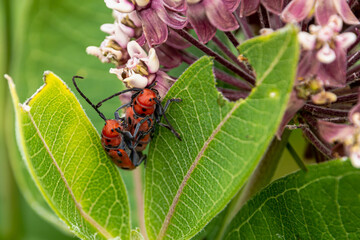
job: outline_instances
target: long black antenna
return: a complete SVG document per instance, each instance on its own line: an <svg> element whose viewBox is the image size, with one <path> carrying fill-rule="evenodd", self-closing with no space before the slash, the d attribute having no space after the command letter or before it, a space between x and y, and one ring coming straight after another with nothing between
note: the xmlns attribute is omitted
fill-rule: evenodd
<svg viewBox="0 0 360 240"><path fill-rule="evenodd" d="M99 115L100 117L106 121L107 120L103 113L101 113L98 109L84 94L79 88L77 85L76 81L74 80L77 78L84 79L83 77L79 76L73 76L72 80L74 85L76 89L83 98L90 104Z"/></svg>
<svg viewBox="0 0 360 240"><path fill-rule="evenodd" d="M104 102L109 100L113 98L114 97L118 96L127 92L134 91L140 91L144 89L138 88L130 88L132 89L127 89L116 93L104 99L98 103L96 104L96 108L100 107Z"/></svg>

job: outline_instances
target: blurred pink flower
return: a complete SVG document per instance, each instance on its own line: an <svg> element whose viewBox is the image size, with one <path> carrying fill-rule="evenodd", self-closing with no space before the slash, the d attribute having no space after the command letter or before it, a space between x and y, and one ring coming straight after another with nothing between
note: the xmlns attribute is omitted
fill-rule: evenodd
<svg viewBox="0 0 360 240"><path fill-rule="evenodd" d="M235 18L232 14L233 11L235 11L239 4L239 0L187 0L188 5L188 9L186 14L191 25L194 29L201 43L206 43L212 39L215 34L217 29L224 31L229 31L236 30L239 26Z"/></svg>
<svg viewBox="0 0 360 240"><path fill-rule="evenodd" d="M346 79L346 74L347 62L346 60L347 48L351 46L356 40L356 34L349 32L338 34L342 28L342 19L336 15L332 15L329 19L328 23L323 26L310 25L310 33L304 32L300 32L298 35L300 44L303 50L301 59L298 66L298 77L307 78L314 76L321 81L322 81L324 86L330 86L339 87L344 86Z"/></svg>
<svg viewBox="0 0 360 240"><path fill-rule="evenodd" d="M186 10L187 6L185 0L180 0L176 1L172 0L136 0L132 1L120 0L105 0L106 5L110 8L120 12L128 13L135 10L142 24L144 36L150 46L162 44L167 40L168 36L168 26L176 29L180 29L184 28L187 24L187 19L183 14Z"/></svg>
<svg viewBox="0 0 360 240"><path fill-rule="evenodd" d="M355 168L360 168L360 103L359 103L353 107L349 113L348 116L350 124L339 124L328 122L321 120L318 121L319 134L326 142L331 143L337 143L332 152L342 155L344 154L352 159L350 160Z"/></svg>
<svg viewBox="0 0 360 240"><path fill-rule="evenodd" d="M260 2L268 11L269 11L275 14L280 14L283 9L284 1L285 0L241 0L240 3L240 17L248 16L254 14L258 10Z"/></svg>
<svg viewBox="0 0 360 240"><path fill-rule="evenodd" d="M315 18L317 23L321 25L326 25L328 22L330 17L336 14L340 16L345 23L350 24L359 24L359 22L355 15L352 12L346 0L294 0L288 4L281 14L282 20L286 22L300 22L305 19L311 17L315 12Z"/></svg>

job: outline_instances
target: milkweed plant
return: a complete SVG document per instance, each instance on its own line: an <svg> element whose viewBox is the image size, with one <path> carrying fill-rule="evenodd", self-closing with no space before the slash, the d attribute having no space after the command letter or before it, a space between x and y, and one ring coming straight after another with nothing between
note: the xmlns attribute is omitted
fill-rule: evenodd
<svg viewBox="0 0 360 240"><path fill-rule="evenodd" d="M104 6L112 10L113 23L104 23L99 29L107 35L102 42L94 42L85 49L89 60L99 58L98 64L108 68L102 78L113 76L121 82L122 88L108 85L108 92L98 93L108 102L102 101L97 104L89 89L98 87L86 83L87 76L67 85L56 75L48 70L44 74L45 85L24 103L20 104L11 77L6 75L15 107L17 140L22 157L13 166L22 166L23 171L16 176L18 182L24 182L22 189L37 208L42 210L47 220L82 239L348 239L360 239L360 104L359 99L360 61L360 3L355 0L105 0ZM102 133L97 132L73 93L79 96L87 113L97 111L104 120L115 118L120 124L116 131L118 148L127 147L123 152L112 151ZM129 127L133 122L145 118L147 107L140 100L145 89L153 91L157 117L150 115L136 127ZM113 161L123 161L123 154L127 154L137 170L127 171L116 167ZM284 167L284 162L295 161L299 170L291 172ZM135 150L147 133L149 140L141 150ZM134 162L134 153L142 158L138 167ZM104 104L114 111L100 110ZM129 118L128 110L136 111ZM275 171L283 171L281 178ZM284 151L290 153L281 159ZM147 122L146 131L141 128ZM130 137L124 131L132 132Z"/></svg>

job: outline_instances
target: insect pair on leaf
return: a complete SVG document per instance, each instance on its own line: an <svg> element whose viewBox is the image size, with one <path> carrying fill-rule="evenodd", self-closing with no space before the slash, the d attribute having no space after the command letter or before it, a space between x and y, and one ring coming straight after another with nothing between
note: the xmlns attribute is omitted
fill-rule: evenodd
<svg viewBox="0 0 360 240"><path fill-rule="evenodd" d="M150 141L157 124L168 129L180 140L180 136L172 126L168 120L165 113L171 102L180 102L183 100L179 98L168 99L164 107L162 106L158 92L153 88L156 82L143 89L139 88L133 88L124 90L116 93L104 99L95 105L89 100L79 88L76 82L76 78L84 78L80 76L74 76L72 79L74 86L79 93L94 109L105 122L105 124L102 130L101 139L102 145L104 149L113 162L119 167L123 169L130 170L134 169L146 160L146 156L142 152ZM104 114L100 112L98 108L105 102L115 97L128 92L132 92L131 101L117 108L114 114L115 119L107 119ZM119 111L125 108L125 116L120 118ZM162 116L165 120L166 124L160 122Z"/></svg>

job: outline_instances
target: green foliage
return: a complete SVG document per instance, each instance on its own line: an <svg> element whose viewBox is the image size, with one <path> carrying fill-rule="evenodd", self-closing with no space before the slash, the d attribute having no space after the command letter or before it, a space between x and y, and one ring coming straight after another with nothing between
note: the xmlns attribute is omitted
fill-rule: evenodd
<svg viewBox="0 0 360 240"><path fill-rule="evenodd" d="M258 194L243 207L234 219L229 228L225 239L324 239L360 239L359 218L360 214L359 199L360 186L357 181L360 181L360 170L352 167L350 161L332 161L323 164L310 166L308 172L300 171L285 177L276 181Z"/></svg>
<svg viewBox="0 0 360 240"><path fill-rule="evenodd" d="M100 137L88 119L75 97L61 80L50 71L44 75L46 84L23 105L19 106L14 86L10 82L10 86L17 115L18 133L18 141L27 167L31 175L47 202L58 216L80 237L86 239L107 239L119 236L123 239L129 239L130 235L129 207L125 187L117 169L109 160L100 143Z"/></svg>
<svg viewBox="0 0 360 240"><path fill-rule="evenodd" d="M289 27L283 30L268 36L253 39L241 45L240 51L249 59L250 64L254 67L257 77L257 85L247 99L232 103L225 101L217 91L215 87L212 71L212 62L209 58L205 57L193 64L178 80L168 93L165 101L170 98L182 98L183 102L171 105L168 115L169 120L181 134L183 141L179 141L166 129L162 128L158 130L149 150L148 165L146 170L145 209L145 220L148 234L150 239L186 239L192 237L205 226L215 215L219 213L244 184L264 153L274 134L285 110L295 75L298 56L297 34L295 28Z"/></svg>

